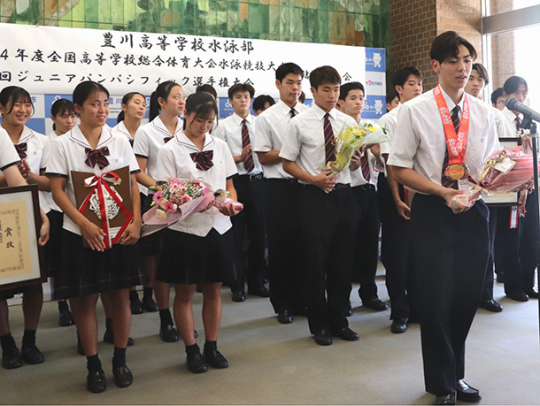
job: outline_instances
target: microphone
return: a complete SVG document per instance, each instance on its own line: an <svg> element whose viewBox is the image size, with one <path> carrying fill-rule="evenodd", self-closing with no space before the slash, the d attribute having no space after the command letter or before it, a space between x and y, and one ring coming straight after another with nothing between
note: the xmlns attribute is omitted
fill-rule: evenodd
<svg viewBox="0 0 540 406"><path fill-rule="evenodd" d="M508 109L513 111L517 111L522 114L525 118L529 118L535 121L540 122L540 113L539 113L525 105L519 102L516 97L513 97L506 99L505 104Z"/></svg>

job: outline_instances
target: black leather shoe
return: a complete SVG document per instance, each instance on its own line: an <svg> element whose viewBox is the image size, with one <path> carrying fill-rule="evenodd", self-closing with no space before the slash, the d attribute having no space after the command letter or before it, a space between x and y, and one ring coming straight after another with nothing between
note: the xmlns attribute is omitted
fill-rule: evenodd
<svg viewBox="0 0 540 406"><path fill-rule="evenodd" d="M102 371L89 372L87 379L87 391L94 393L103 393L106 389L106 380L104 372Z"/></svg>
<svg viewBox="0 0 540 406"><path fill-rule="evenodd" d="M407 331L407 328L408 318L397 318L392 320L391 328L391 332L395 334L398 334L403 333Z"/></svg>
<svg viewBox="0 0 540 406"><path fill-rule="evenodd" d="M463 380L459 380L456 387L457 393L457 400L464 402L471 403L475 403L479 402L482 398L478 389L474 388L470 386Z"/></svg>
<svg viewBox="0 0 540 406"><path fill-rule="evenodd" d="M223 369L228 367L229 366L228 362L222 354L217 350L208 351L204 350L203 356L206 362L211 366L216 369Z"/></svg>
<svg viewBox="0 0 540 406"><path fill-rule="evenodd" d="M159 333L162 340L162 341L167 342L177 342L179 339L178 332L175 326L171 324L170 325L162 326Z"/></svg>
<svg viewBox="0 0 540 406"><path fill-rule="evenodd" d="M315 342L319 345L324 346L331 345L332 343L332 339L331 334L329 329L323 329L318 331L316 331L314 336Z"/></svg>
<svg viewBox="0 0 540 406"><path fill-rule="evenodd" d="M291 310L287 309L282 311L281 310L278 314L278 318L277 319L279 323L284 324L289 324L293 322L293 315Z"/></svg>
<svg viewBox="0 0 540 406"><path fill-rule="evenodd" d="M248 292L249 294L266 298L270 297L270 293L269 289L263 286L263 287L256 289L249 289Z"/></svg>
<svg viewBox="0 0 540 406"><path fill-rule="evenodd" d="M104 332L103 340L105 343L114 344L114 338L113 334L112 329L106 329L105 334ZM132 337L129 337L128 339L127 346L132 346L134 345L134 341Z"/></svg>
<svg viewBox="0 0 540 406"><path fill-rule="evenodd" d="M523 302L527 302L529 299L529 297L525 292L521 291L516 291L509 294L506 294L507 297L515 301Z"/></svg>
<svg viewBox="0 0 540 406"><path fill-rule="evenodd" d="M495 313L501 312L503 311L503 307L497 302L495 300L489 299L487 300L482 300L479 305L479 307L487 310L491 312L497 312Z"/></svg>
<svg viewBox="0 0 540 406"><path fill-rule="evenodd" d="M204 358L200 353L200 352L195 353L197 354L188 355L187 358L187 367L190 372L195 373L202 373L206 372L208 368L206 362Z"/></svg>
<svg viewBox="0 0 540 406"><path fill-rule="evenodd" d="M375 297L363 302L363 306L371 309L377 311L383 311L388 309L388 307L383 301L376 297Z"/></svg>
<svg viewBox="0 0 540 406"><path fill-rule="evenodd" d="M114 379L115 381L116 386L120 388L124 388L130 386L133 382L133 376L131 372L127 366L120 366L122 367L113 368Z"/></svg>
<svg viewBox="0 0 540 406"><path fill-rule="evenodd" d="M67 310L61 311L60 310L59 317L59 325L63 327L70 326L74 324L74 319L72 314L70 310L68 308Z"/></svg>
<svg viewBox="0 0 540 406"><path fill-rule="evenodd" d="M235 291L237 292L232 292L232 301L237 302L244 302L245 300L245 293L242 291Z"/></svg>
<svg viewBox="0 0 540 406"><path fill-rule="evenodd" d="M21 356L22 360L28 364L37 364L42 363L45 361L44 357L42 353L35 345L27 346L23 345L21 351Z"/></svg>
<svg viewBox="0 0 540 406"><path fill-rule="evenodd" d="M539 292L538 292L533 289L525 292L529 297L530 298L534 299L538 299L539 297Z"/></svg>
<svg viewBox="0 0 540 406"><path fill-rule="evenodd" d="M131 297L130 295L130 304L131 314L135 315L138 314L142 314L143 312L143 308L142 303L138 296L135 296Z"/></svg>
<svg viewBox="0 0 540 406"><path fill-rule="evenodd" d="M3 368L8 369L14 369L22 366L21 358L21 354L18 348L14 347L13 349L9 350L3 352L2 363Z"/></svg>
<svg viewBox="0 0 540 406"><path fill-rule="evenodd" d="M355 341L359 340L359 335L348 327L345 327L338 330L332 332L332 335L340 338L347 341Z"/></svg>
<svg viewBox="0 0 540 406"><path fill-rule="evenodd" d="M456 395L454 392L449 394L441 396L436 396L435 403L433 404L438 405L456 405Z"/></svg>
<svg viewBox="0 0 540 406"><path fill-rule="evenodd" d="M156 303L151 296L149 297L143 297L142 304L143 309L147 312L156 312L158 311L158 307Z"/></svg>

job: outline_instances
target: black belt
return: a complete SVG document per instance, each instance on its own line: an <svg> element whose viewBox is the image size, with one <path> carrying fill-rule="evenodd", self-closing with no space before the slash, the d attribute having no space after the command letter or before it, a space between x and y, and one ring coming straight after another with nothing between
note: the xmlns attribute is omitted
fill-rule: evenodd
<svg viewBox="0 0 540 406"><path fill-rule="evenodd" d="M350 184L348 184L336 183L333 190L337 190L342 189L349 188L351 187Z"/></svg>
<svg viewBox="0 0 540 406"><path fill-rule="evenodd" d="M362 185L356 186L353 188L357 189L362 190L375 190L375 186L372 184L366 184Z"/></svg>
<svg viewBox="0 0 540 406"><path fill-rule="evenodd" d="M298 180L295 178L267 178L266 181L269 182L283 183L294 184L298 184Z"/></svg>
<svg viewBox="0 0 540 406"><path fill-rule="evenodd" d="M248 179L249 179L250 183L251 181L255 181L263 179L263 174L261 171L261 173L253 175L247 175L249 174L243 175L239 175L239 178Z"/></svg>

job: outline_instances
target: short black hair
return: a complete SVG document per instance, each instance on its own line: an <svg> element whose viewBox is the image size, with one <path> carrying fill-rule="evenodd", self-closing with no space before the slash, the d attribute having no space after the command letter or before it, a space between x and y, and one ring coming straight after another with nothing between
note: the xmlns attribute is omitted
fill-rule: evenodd
<svg viewBox="0 0 540 406"><path fill-rule="evenodd" d="M304 72L297 64L293 63L282 63L277 69L275 75L277 80L281 82L288 74L299 74L302 78L302 80L304 76Z"/></svg>
<svg viewBox="0 0 540 406"><path fill-rule="evenodd" d="M189 114L194 113L196 114L192 121L200 117L201 118L206 119L210 117L211 113L214 113L217 124L218 110L216 102L212 96L206 92L192 93L186 100L185 113ZM185 130L187 126L187 119L185 119L183 125L183 129Z"/></svg>
<svg viewBox="0 0 540 406"><path fill-rule="evenodd" d="M527 91L528 91L528 85L525 79L521 77L517 76L512 76L506 80L503 86L503 88L504 92L508 95L516 92L521 84L524 84Z"/></svg>
<svg viewBox="0 0 540 406"><path fill-rule="evenodd" d="M326 65L317 68L311 71L309 78L311 87L317 90L319 85L323 84L325 82L332 84L336 84L341 85L341 77L335 68L331 66Z"/></svg>
<svg viewBox="0 0 540 406"><path fill-rule="evenodd" d="M491 97L491 99L492 105L496 106L497 105L497 101L499 97L503 97L504 95L503 88L501 87L492 92Z"/></svg>
<svg viewBox="0 0 540 406"><path fill-rule="evenodd" d="M413 75L420 78L420 80L423 80L423 75L419 68L415 66L410 66L401 69L395 72L392 77L392 83L395 91L395 86L399 86L403 87L407 83L409 76Z"/></svg>
<svg viewBox="0 0 540 406"><path fill-rule="evenodd" d="M350 91L355 90L361 90L365 97L365 90L363 85L359 82L349 82L347 83L346 83L340 87L340 91L339 100L341 100L345 101Z"/></svg>
<svg viewBox="0 0 540 406"><path fill-rule="evenodd" d="M473 60L475 60L477 56L477 52L472 44L464 38L459 35L454 31L446 31L435 38L431 45L430 56L431 60L436 60L440 63L442 63L449 58L457 57L459 50L459 46L463 45L467 48Z"/></svg>
<svg viewBox="0 0 540 406"><path fill-rule="evenodd" d="M472 70L477 70L477 71L479 75L484 81L486 85L489 84L489 75L486 68L480 63L474 63L472 66Z"/></svg>
<svg viewBox="0 0 540 406"><path fill-rule="evenodd" d="M275 104L275 102L274 98L269 95L259 95L254 99L253 104L253 109L254 111L259 110L264 110L266 103L269 103L271 106Z"/></svg>
<svg viewBox="0 0 540 406"><path fill-rule="evenodd" d="M217 92L214 87L209 84L205 84L198 86L196 89L196 93L207 93L213 95L216 100L217 98Z"/></svg>
<svg viewBox="0 0 540 406"><path fill-rule="evenodd" d="M234 96L235 93L240 92L249 92L251 98L255 97L254 96L255 90L250 84L244 83L237 83L229 88L228 91L228 98L232 100Z"/></svg>
<svg viewBox="0 0 540 406"><path fill-rule="evenodd" d="M79 83L74 90L72 97L73 103L82 107L84 103L92 93L97 92L102 92L106 94L108 99L110 96L109 91L105 87L99 83L92 81L85 81Z"/></svg>
<svg viewBox="0 0 540 406"><path fill-rule="evenodd" d="M399 96L395 89L389 89L386 94L386 103L391 103L391 102L394 98L398 97L398 101L399 100Z"/></svg>
<svg viewBox="0 0 540 406"><path fill-rule="evenodd" d="M30 103L32 106L32 115L34 112L34 106L30 94L24 88L16 86L8 86L3 89L0 93L0 103L6 110L9 105L9 111L6 113L9 114L12 112L14 104L18 102L25 103Z"/></svg>

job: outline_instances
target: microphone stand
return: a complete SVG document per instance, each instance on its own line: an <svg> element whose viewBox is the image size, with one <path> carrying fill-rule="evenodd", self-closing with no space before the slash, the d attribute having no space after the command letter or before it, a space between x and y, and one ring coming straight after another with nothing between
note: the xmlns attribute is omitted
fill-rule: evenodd
<svg viewBox="0 0 540 406"><path fill-rule="evenodd" d="M535 237L534 246L535 254L534 256L537 267L540 263L540 252L538 239L540 238L540 197L539 188L538 165L538 142L537 127L535 122L533 122L531 115L525 115L522 124L522 128L530 130L530 137L532 146L533 158L533 172L534 190L532 198L534 199L533 212L535 228ZM536 277L537 284L540 288L540 268L537 272L537 279ZM539 329L540 327L540 300L538 300L539 316ZM540 335L540 328L539 333Z"/></svg>

